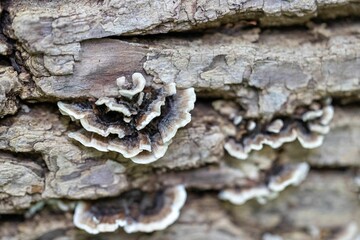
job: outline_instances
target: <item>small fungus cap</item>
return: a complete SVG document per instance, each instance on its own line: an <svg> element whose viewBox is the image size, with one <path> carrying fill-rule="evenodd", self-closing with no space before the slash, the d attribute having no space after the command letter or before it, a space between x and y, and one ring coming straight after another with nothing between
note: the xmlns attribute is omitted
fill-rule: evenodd
<svg viewBox="0 0 360 240"><path fill-rule="evenodd" d="M289 186L297 186L304 181L309 171L310 167L305 161L301 163L293 164L285 164L278 166L273 166L271 170L266 174L269 176L264 179L260 179L256 180L255 185L251 186L244 186L232 188L227 188L222 190L219 194L219 198L230 202L236 205L241 205L248 201L248 200L255 199L261 204L265 203L270 199L277 197L279 193Z"/></svg>
<svg viewBox="0 0 360 240"><path fill-rule="evenodd" d="M283 166L281 170L275 175L271 176L268 184L268 188L273 191L279 192L284 190L287 187L291 185L296 186L300 184L306 177L309 171L310 167L306 162L298 164L291 165L287 165Z"/></svg>

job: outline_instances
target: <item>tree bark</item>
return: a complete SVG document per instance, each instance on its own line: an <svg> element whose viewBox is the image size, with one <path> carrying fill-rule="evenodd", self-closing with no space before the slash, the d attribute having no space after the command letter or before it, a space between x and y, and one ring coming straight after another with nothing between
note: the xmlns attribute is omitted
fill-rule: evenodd
<svg viewBox="0 0 360 240"><path fill-rule="evenodd" d="M99 203L137 189L148 193L180 185L185 186L188 197L176 222L164 230L148 234L143 233L127 234L121 228L115 232L98 234L101 239L352 239L360 238L359 190L360 186L360 107L360 23L356 18L360 12L360 3L355 1L132 1L20 1L5 1L0 4L1 22L0 47L0 239L60 239L65 236L71 239L93 239L93 236L75 227L73 223L74 206L79 201ZM60 112L56 102L90 102L103 97L115 98L119 93L116 79L123 76L129 80L134 72L142 74L148 82L175 83L178 91L195 88L196 100L189 124L178 130L164 156L150 164L138 165L115 151L104 152L84 146L67 135L82 127ZM246 160L237 159L224 149L230 138L238 140L241 131L246 131L245 137L252 135L249 125L253 122L260 133L277 119L298 123L308 128L309 124L298 115L320 106L331 105L334 109L334 116L322 145L313 149L306 149L296 140L275 148L269 144L261 149L253 149ZM294 167L301 163L310 165L310 172L301 184L279 192L276 199L270 199L263 205L252 200L238 206L220 199L220 192L268 185L280 170ZM225 100L228 106L237 105L236 113L248 127L243 130L234 117L215 107L218 100Z"/></svg>

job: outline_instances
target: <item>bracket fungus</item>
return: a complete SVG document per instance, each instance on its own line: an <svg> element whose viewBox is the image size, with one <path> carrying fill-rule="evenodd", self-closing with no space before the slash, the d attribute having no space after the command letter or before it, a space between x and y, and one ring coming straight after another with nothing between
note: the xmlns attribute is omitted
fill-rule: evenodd
<svg viewBox="0 0 360 240"><path fill-rule="evenodd" d="M286 187L291 186L297 186L304 181L309 171L309 165L305 162L297 164L288 164L275 167L270 174L270 175L265 181L254 186L243 187L239 188L231 188L222 190L219 194L220 199L229 201L233 204L239 205L243 204L247 201L254 198L261 204L267 203L267 200L277 197L279 192L283 191Z"/></svg>
<svg viewBox="0 0 360 240"><path fill-rule="evenodd" d="M100 151L106 152L111 151L120 153L126 158L130 158L133 162L141 164L151 163L164 156L168 147L179 128L183 127L191 121L191 115L189 112L193 109L196 98L195 93L193 88L183 89L177 89L174 83L156 83L152 81L147 81L141 73L134 73L132 76L132 81L127 81L124 76L117 79L117 85L119 89L119 96L115 97L102 97L94 101L90 101L83 103L70 103L58 102L58 106L62 114L70 116L73 121L79 121L83 129L69 134L70 138L74 139L87 147L92 147Z"/></svg>
<svg viewBox="0 0 360 240"><path fill-rule="evenodd" d="M181 209L185 203L187 195L184 185L179 185L150 193L146 193L139 190L132 190L122 194L117 198L109 199L96 202L79 202L75 209L74 220L74 225L92 234L97 234L101 232L110 232L114 231L119 227L123 227L126 233L141 232L151 232L164 229L176 221L180 214Z"/></svg>
<svg viewBox="0 0 360 240"><path fill-rule="evenodd" d="M224 147L230 155L238 159L247 159L249 153L253 150L261 150L265 144L273 148L279 148L285 143L294 141L297 139L303 147L311 149L318 147L323 143L324 135L328 133L330 129L329 125L334 115L334 110L330 103L331 101L327 100L320 102L315 102L307 107L298 107L292 116L278 117L267 123L261 123L251 119L244 119L241 115L240 107L235 103L230 101L218 100L213 103L214 109L224 116L231 120L236 130L234 134L230 134L224 145Z"/></svg>

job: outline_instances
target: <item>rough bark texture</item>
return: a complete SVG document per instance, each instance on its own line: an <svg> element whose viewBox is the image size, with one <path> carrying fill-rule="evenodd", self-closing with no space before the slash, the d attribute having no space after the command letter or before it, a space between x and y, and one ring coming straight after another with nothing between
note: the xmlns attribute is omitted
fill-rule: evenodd
<svg viewBox="0 0 360 240"><path fill-rule="evenodd" d="M295 239L358 239L360 235L360 213L359 202L360 180L360 22L355 18L360 12L360 3L356 1L147 1L45 1L30 0L26 1L5 1L0 3L1 22L0 45L0 239L72 239L94 239L92 235L76 228L73 223L74 204L80 200L101 200L135 189L149 192L180 184L186 187L189 196L178 220L165 230L148 234L139 233L127 234L123 230L97 235L98 239ZM113 97L118 95L116 79L123 76L129 79L134 72L142 73L147 80L175 83L178 89L195 88L197 101L191 113L191 122L177 132L164 157L149 165L137 165L116 152L103 152L84 146L68 137L68 133L80 129L79 125L62 115L56 105L57 101L82 102L103 97ZM224 144L237 128L230 118L216 111L212 104L215 100L223 99L236 103L243 119L265 125L277 118L288 119L301 111L330 98L334 107L334 118L322 145L314 149L305 149L295 140L276 149L266 146L260 151L252 151L246 160L234 159L224 149ZM238 206L219 199L218 192L227 189L239 189L268 184L281 166L293 166L301 162L307 162L311 168L306 180L298 186L287 189L263 205L252 200Z"/></svg>

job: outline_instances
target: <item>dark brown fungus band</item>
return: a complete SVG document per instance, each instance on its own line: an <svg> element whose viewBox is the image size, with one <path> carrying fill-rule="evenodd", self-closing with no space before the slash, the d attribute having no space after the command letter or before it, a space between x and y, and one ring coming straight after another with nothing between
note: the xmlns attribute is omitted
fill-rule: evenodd
<svg viewBox="0 0 360 240"><path fill-rule="evenodd" d="M141 73L134 73L132 77L132 81L127 81L124 76L117 79L117 83L119 90L119 97L102 97L93 102L77 103L70 103L58 102L58 106L62 114L70 116L72 120L79 121L83 129L69 134L69 137L76 140L87 147L92 147L100 151L106 152L111 151L121 153L125 158L129 158L136 163L143 164L151 163L164 156L168 147L179 128L183 127L190 122L191 118L190 112L194 107L196 96L193 88L183 89L177 89L174 83L161 83L147 82Z"/></svg>
<svg viewBox="0 0 360 240"><path fill-rule="evenodd" d="M224 145L227 152L232 156L239 159L244 159L248 158L248 154L253 150L261 150L265 144L273 148L278 148L285 143L294 141L297 139L304 148L314 148L318 147L323 143L324 135L328 133L330 129L329 125L333 117L334 111L333 107L329 104L332 102L328 99L321 102L315 102L309 106L300 107L290 116L278 117L267 123L259 123L254 120L248 119L244 119L241 115L240 107L233 102L221 100L213 102L213 106L218 112L231 120L237 130L235 134L229 136Z"/></svg>
<svg viewBox="0 0 360 240"><path fill-rule="evenodd" d="M74 220L74 224L78 227L92 234L97 234L101 232L110 232L114 231L119 227L123 227L127 233L138 232L151 232L164 229L176 221L179 216L181 209L185 203L187 194L183 185L179 185L174 187L170 187L156 192L146 193L139 190L132 190L123 194L116 198L92 202L79 202L75 209Z"/></svg>

